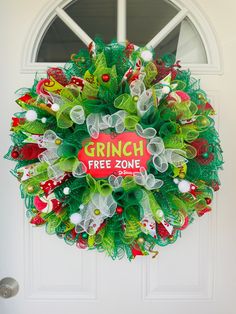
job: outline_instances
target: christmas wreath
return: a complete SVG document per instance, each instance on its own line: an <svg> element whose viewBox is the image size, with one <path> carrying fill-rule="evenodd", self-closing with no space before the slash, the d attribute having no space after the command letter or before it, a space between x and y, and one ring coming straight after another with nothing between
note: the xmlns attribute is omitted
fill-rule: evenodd
<svg viewBox="0 0 236 314"><path fill-rule="evenodd" d="M213 194L219 187L218 169L223 166L222 153L217 132L212 117L214 110L208 101L206 93L200 88L199 81L191 76L189 71L179 69L180 65L170 54L154 60L154 51L145 47L140 48L130 43L124 45L114 42L106 46L99 38L89 47L71 56L71 60L62 68L49 68L45 76L36 75L33 87L29 89L21 89L17 103L23 110L14 114L11 124L11 138L13 143L5 157L18 162L12 172L20 182L21 195L24 199L30 223L36 226L45 225L47 234L55 234L69 245L73 244L82 249L95 249L106 253L114 259L126 255L130 261L137 255L157 254L156 247L174 243L184 229L193 221L195 216L201 216L210 211Z"/></svg>

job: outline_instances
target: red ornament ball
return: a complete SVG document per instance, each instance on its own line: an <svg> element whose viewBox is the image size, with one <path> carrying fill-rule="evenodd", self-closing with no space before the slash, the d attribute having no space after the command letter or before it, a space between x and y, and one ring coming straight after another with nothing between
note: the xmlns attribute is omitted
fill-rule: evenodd
<svg viewBox="0 0 236 314"><path fill-rule="evenodd" d="M19 153L16 151L12 151L11 153L11 157L15 159L19 157Z"/></svg>
<svg viewBox="0 0 236 314"><path fill-rule="evenodd" d="M212 200L209 198L205 198L205 200L208 205L211 204Z"/></svg>
<svg viewBox="0 0 236 314"><path fill-rule="evenodd" d="M120 215L121 214L123 213L123 208L121 207L117 207L116 209L116 213Z"/></svg>
<svg viewBox="0 0 236 314"><path fill-rule="evenodd" d="M110 79L110 75L108 74L103 74L102 77L103 82L108 82Z"/></svg>

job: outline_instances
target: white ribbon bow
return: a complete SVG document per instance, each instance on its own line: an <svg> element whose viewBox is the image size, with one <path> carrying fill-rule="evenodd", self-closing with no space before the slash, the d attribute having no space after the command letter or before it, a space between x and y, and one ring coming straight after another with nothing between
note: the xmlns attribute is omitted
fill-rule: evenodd
<svg viewBox="0 0 236 314"><path fill-rule="evenodd" d="M163 185L163 181L155 178L156 177L152 174L147 174L147 172L144 167L140 167L140 172L135 172L134 175L134 179L137 184L143 186L148 190L151 190L158 189Z"/></svg>
<svg viewBox="0 0 236 314"><path fill-rule="evenodd" d="M97 113L93 113L89 114L86 120L87 128L89 133L91 137L96 138L94 139L98 138L100 131L103 130L110 128L114 128L116 132L117 133L121 133L125 130L124 121L125 117L127 114L124 110L120 110L111 115L107 114L108 115L104 115Z"/></svg>
<svg viewBox="0 0 236 314"><path fill-rule="evenodd" d="M181 167L189 161L183 156L186 156L186 154L183 150L177 149L165 149L164 143L162 139L159 137L155 137L150 140L150 141L147 146L147 149L150 154L154 156L152 158L153 164L158 171L162 173L168 170L168 164L169 163L176 167Z"/></svg>

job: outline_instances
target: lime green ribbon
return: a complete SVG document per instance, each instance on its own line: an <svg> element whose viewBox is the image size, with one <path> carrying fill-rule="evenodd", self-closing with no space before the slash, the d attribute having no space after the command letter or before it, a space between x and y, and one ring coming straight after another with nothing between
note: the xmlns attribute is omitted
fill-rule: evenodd
<svg viewBox="0 0 236 314"><path fill-rule="evenodd" d="M100 67L96 68L95 72L93 73L96 77L98 81L99 85L105 88L114 93L116 93L118 88L118 84L116 68L115 66L112 66L112 68ZM104 80L104 76L107 75L108 79L109 80Z"/></svg>
<svg viewBox="0 0 236 314"><path fill-rule="evenodd" d="M57 123L58 127L63 129L71 127L74 123L71 119L70 116L70 112L73 107L77 105L82 105L82 100L79 87L78 89L74 88L74 89L69 88L65 88L61 91L60 95L62 99L64 102L56 114Z"/></svg>
<svg viewBox="0 0 236 314"><path fill-rule="evenodd" d="M43 192L40 186L40 183L44 181L48 180L48 171L47 173L48 164L44 162L40 162L42 163L38 163L34 170L35 175L28 179L22 182L22 187L25 194L30 195L35 195L42 194Z"/></svg>
<svg viewBox="0 0 236 314"><path fill-rule="evenodd" d="M125 118L124 123L125 128L130 131L135 131L136 127L136 126L140 120L140 117L139 117L135 115L128 114Z"/></svg>
<svg viewBox="0 0 236 314"><path fill-rule="evenodd" d="M24 124L20 125L19 129L32 134L44 134L44 133L47 129L48 126L47 125L42 123L42 122L35 120L37 121L29 122L25 122Z"/></svg>
<svg viewBox="0 0 236 314"><path fill-rule="evenodd" d="M101 194L103 196L107 196L112 193L112 186L107 182L109 181L101 179L99 180L95 180L89 173L86 177L86 180L88 184L90 192L90 194L93 194L97 192Z"/></svg>
<svg viewBox="0 0 236 314"><path fill-rule="evenodd" d="M148 191L150 192L146 192L148 196L149 203L151 211L156 222L160 223L162 219L162 217L158 216L157 213L158 210L161 210L161 206L159 204L156 200L152 192Z"/></svg>
<svg viewBox="0 0 236 314"><path fill-rule="evenodd" d="M119 95L114 101L114 107L115 107L119 109L124 110L130 114L136 114L137 112L136 103L133 99L131 95L124 93L126 94Z"/></svg>
<svg viewBox="0 0 236 314"><path fill-rule="evenodd" d="M145 67L144 70L146 74L145 79L144 77L144 82L146 86L147 87L149 88L150 87L152 82L156 77L158 73L156 65L152 62L148 62Z"/></svg>

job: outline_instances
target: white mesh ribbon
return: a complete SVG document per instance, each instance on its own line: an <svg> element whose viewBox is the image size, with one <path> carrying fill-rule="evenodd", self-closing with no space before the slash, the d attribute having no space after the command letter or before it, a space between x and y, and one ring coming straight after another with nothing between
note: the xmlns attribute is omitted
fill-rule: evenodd
<svg viewBox="0 0 236 314"><path fill-rule="evenodd" d="M115 128L116 133L120 133L124 132L125 128L124 122L125 118L126 114L127 115L126 111L122 110L120 110L115 113L109 116L108 123L109 121L109 127Z"/></svg>
<svg viewBox="0 0 236 314"><path fill-rule="evenodd" d="M50 97L50 101L51 99L52 103L58 103L56 104L61 105L65 102L64 101L59 94L52 92L48 92L48 93Z"/></svg>
<svg viewBox="0 0 236 314"><path fill-rule="evenodd" d="M46 97L51 104L54 105L52 104L56 104L58 105L58 109L57 111L61 108L64 103L64 101L59 94L54 93L52 92L48 92L48 96L46 96Z"/></svg>
<svg viewBox="0 0 236 314"><path fill-rule="evenodd" d="M80 125L84 123L85 119L85 115L83 107L79 105L77 105L73 107L70 111L70 117L73 122Z"/></svg>
<svg viewBox="0 0 236 314"><path fill-rule="evenodd" d="M109 114L105 115L99 114L99 125L98 123L99 130L104 130L108 128L109 128L109 120L110 116Z"/></svg>
<svg viewBox="0 0 236 314"><path fill-rule="evenodd" d="M138 135L144 138L149 139L153 138L156 134L157 133L155 129L153 128L145 128L144 130L140 124L137 124L136 127L136 131Z"/></svg>
<svg viewBox="0 0 236 314"><path fill-rule="evenodd" d="M86 120L87 126L88 131L91 137L96 138L94 139L98 138L100 131L103 130L110 128L114 128L117 134L118 133L122 133L125 129L124 121L127 114L124 110L120 110L111 115L107 114L108 115L103 115L98 113L96 114L93 113L88 116Z"/></svg>
<svg viewBox="0 0 236 314"><path fill-rule="evenodd" d="M130 92L132 96L138 96L137 105L136 103L137 111L138 115L142 117L150 108L150 107L154 105L153 93L151 89L146 90L146 88L142 80L138 79L131 82L130 87Z"/></svg>
<svg viewBox="0 0 236 314"><path fill-rule="evenodd" d="M48 170L48 174L49 178L59 179L63 174L64 176L64 171L61 170L57 164L55 164L59 157L57 153L57 151L59 144L56 143L57 141L62 142L62 139L59 137L57 135L54 131L50 130L46 130L44 134L42 140L38 145L42 148L46 148L46 150L41 153L38 157L38 158L41 162L45 162L49 164Z"/></svg>
<svg viewBox="0 0 236 314"><path fill-rule="evenodd" d="M143 93L139 98L137 104L137 109L138 115L142 117L154 104L154 101L152 91L151 89L144 91Z"/></svg>
<svg viewBox="0 0 236 314"><path fill-rule="evenodd" d="M56 140L58 140L58 139L62 141L63 140L59 137L57 135L54 131L50 130L46 130L43 136L42 142L39 143L39 147L49 149L53 148L57 148L58 146L58 144L56 144Z"/></svg>
<svg viewBox="0 0 236 314"><path fill-rule="evenodd" d="M85 176L87 171L87 168L83 162L79 161L77 161L74 165L73 169L72 170L72 175L75 177L80 178Z"/></svg>
<svg viewBox="0 0 236 314"><path fill-rule="evenodd" d="M41 162L45 162L49 164L50 165L52 164L58 159L57 148L56 149L52 148L54 149L51 148L51 149L43 151L38 157L38 158Z"/></svg>
<svg viewBox="0 0 236 314"><path fill-rule="evenodd" d="M59 164L52 164L54 165L50 165L47 170L49 178L56 180L56 181L61 179L65 174L65 173L59 166Z"/></svg>
<svg viewBox="0 0 236 314"><path fill-rule="evenodd" d="M111 185L113 189L116 189L120 187L122 183L123 177L121 176L110 175L108 178L108 181L110 185Z"/></svg>
<svg viewBox="0 0 236 314"><path fill-rule="evenodd" d="M151 139L147 146L147 149L150 154L154 156L153 157L152 160L155 167L158 171L162 173L166 171L168 168L168 164L167 160L165 156L165 149L163 140L159 137L155 137Z"/></svg>
<svg viewBox="0 0 236 314"><path fill-rule="evenodd" d="M140 203L143 209L144 213L142 220L140 221L141 229L145 234L149 234L153 237L156 238L156 223L151 210L148 196L146 192L143 192L143 197Z"/></svg>
<svg viewBox="0 0 236 314"><path fill-rule="evenodd" d="M91 137L96 138L94 139L98 138L99 134L99 114L91 113L91 115L90 113L86 119L87 129Z"/></svg>
<svg viewBox="0 0 236 314"><path fill-rule="evenodd" d="M59 137L57 135L54 131L50 130L46 130L44 134L41 142L38 144L40 148L46 148L46 150L41 153L38 157L40 161L46 162L50 165L52 165L59 157L57 153L58 145L56 142L57 140L61 141L63 140Z"/></svg>
<svg viewBox="0 0 236 314"><path fill-rule="evenodd" d="M135 172L134 175L134 179L137 184L143 186L148 190L151 190L158 189L163 185L163 181L155 178L156 177L152 174L147 174L147 173L144 167L140 167L140 172Z"/></svg>
<svg viewBox="0 0 236 314"><path fill-rule="evenodd" d="M153 161L153 163L155 167L159 172L164 173L168 168L168 164L167 159L166 159L164 154L159 154L161 155L154 155L152 159Z"/></svg>
<svg viewBox="0 0 236 314"><path fill-rule="evenodd" d="M131 96L141 96L144 91L146 91L146 88L144 82L141 80L137 80L139 79L132 81L130 84L130 90Z"/></svg>
<svg viewBox="0 0 236 314"><path fill-rule="evenodd" d="M186 154L185 151L178 149L165 149L164 143L162 139L159 137L153 137L149 142L147 146L147 149L150 154L153 155L152 159L154 167L160 172L162 173L168 170L168 163L176 167L181 167L189 161L185 158Z"/></svg>
<svg viewBox="0 0 236 314"><path fill-rule="evenodd" d="M85 231L90 235L94 235L102 223L107 217L111 217L114 215L117 205L112 196L113 195L105 196L100 195L102 194L97 193L93 195L89 203L84 205L80 211L80 215L82 216L82 220L76 227L76 232L80 233L84 231Z"/></svg>
<svg viewBox="0 0 236 314"><path fill-rule="evenodd" d="M40 143L41 143L43 139L43 135L33 134L31 134L27 132L22 132L23 134L27 136L27 138L23 140L23 143L32 143L40 145Z"/></svg>
<svg viewBox="0 0 236 314"><path fill-rule="evenodd" d="M148 152L153 155L159 155L164 152L165 149L163 140L159 137L155 137L151 139L148 144L147 147Z"/></svg>
<svg viewBox="0 0 236 314"><path fill-rule="evenodd" d="M180 149L166 149L165 151L165 155L167 162L171 164L176 167L181 167L189 161L183 156L187 156L186 155L185 151L184 151Z"/></svg>

